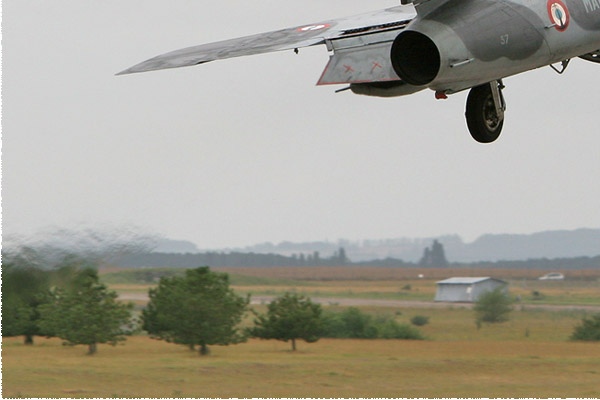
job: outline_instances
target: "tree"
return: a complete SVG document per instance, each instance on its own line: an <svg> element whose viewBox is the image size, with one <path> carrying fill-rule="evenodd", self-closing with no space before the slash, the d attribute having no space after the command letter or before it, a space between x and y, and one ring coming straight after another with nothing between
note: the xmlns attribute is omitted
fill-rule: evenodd
<svg viewBox="0 0 600 400"><path fill-rule="evenodd" d="M250 330L251 336L263 339L274 339L287 342L291 340L292 350L296 351L296 340L301 339L308 343L312 343L319 340L323 331L322 309L320 305L312 302L309 298L294 294L286 293L286 294L274 300L269 304L267 313L262 315L256 314L255 327Z"/></svg>
<svg viewBox="0 0 600 400"><path fill-rule="evenodd" d="M495 290L487 292L481 295L475 304L474 308L476 315L476 321L479 326L482 322L495 323L500 323L508 320L508 315L512 310L512 301L503 288L496 288Z"/></svg>
<svg viewBox="0 0 600 400"><path fill-rule="evenodd" d="M132 303L122 303L118 301L116 292L108 290L106 286L100 283L96 270L91 268L85 268L73 272L73 275L66 285L53 289L51 302L40 307L40 327L44 332L65 340L65 344L72 345L88 345L88 355L94 355L97 351L97 343L107 343L114 345L125 340L125 336L131 333L133 329L131 317Z"/></svg>
<svg viewBox="0 0 600 400"><path fill-rule="evenodd" d="M347 257L345 249L341 246L334 256L334 263L335 263L339 265L344 265L348 263L349 261L348 257Z"/></svg>
<svg viewBox="0 0 600 400"><path fill-rule="evenodd" d="M2 336L24 336L24 343L28 345L33 344L33 336L43 334L39 326L39 307L49 301L49 272L42 269L39 265L36 254L31 250L26 249L21 253L14 255L3 254L4 261L2 265Z"/></svg>
<svg viewBox="0 0 600 400"><path fill-rule="evenodd" d="M445 256L444 248L442 244L435 239L431 248L425 248L424 253L419 263L422 267L433 267L437 268L448 267L448 262Z"/></svg>
<svg viewBox="0 0 600 400"><path fill-rule="evenodd" d="M581 324L577 326L571 336L571 340L578 341L600 341L600 314L596 314L588 318L584 318L581 323Z"/></svg>
<svg viewBox="0 0 600 400"><path fill-rule="evenodd" d="M249 300L238 295L229 287L229 274L212 272L208 267L200 267L195 269L187 270L185 276L163 277L156 288L149 291L150 301L142 313L143 329L147 331L151 337L169 342L187 345L192 349L198 344L200 354L205 356L209 352L208 345L227 345L245 341L246 337L237 327L246 311Z"/></svg>

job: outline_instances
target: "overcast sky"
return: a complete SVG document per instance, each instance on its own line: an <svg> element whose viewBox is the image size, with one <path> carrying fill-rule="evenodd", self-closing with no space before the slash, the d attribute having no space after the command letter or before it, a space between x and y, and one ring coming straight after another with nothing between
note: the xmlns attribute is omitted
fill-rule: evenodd
<svg viewBox="0 0 600 400"><path fill-rule="evenodd" d="M155 55L193 45L371 11L396 5L397 0L358 0L300 1L262 0L17 0L3 3L3 79L2 190L3 236L28 234L49 228L133 227L141 231L194 242L201 248L241 246L264 242L411 237L428 237L456 233L469 241L484 233L531 233L544 230L600 227L600 138L598 123L600 66L577 59L561 77L548 67L506 79L507 119L502 137L492 145L479 145L469 137L463 115L466 93L455 94L445 101L436 101L431 90L402 98L380 99L333 92L339 87L315 87L329 56L324 46L302 50L298 56L288 52L214 62L202 66L118 77L113 74Z"/></svg>

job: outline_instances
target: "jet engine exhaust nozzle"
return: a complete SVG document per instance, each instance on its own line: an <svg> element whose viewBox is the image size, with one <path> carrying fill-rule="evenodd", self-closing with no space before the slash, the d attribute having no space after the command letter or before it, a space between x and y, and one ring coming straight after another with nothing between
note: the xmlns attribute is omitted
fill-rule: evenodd
<svg viewBox="0 0 600 400"><path fill-rule="evenodd" d="M391 57L392 65L397 75L406 83L417 86L424 86L434 81L440 72L441 64L441 55L435 43L425 34L415 31L404 31L397 36L393 43L391 50Z"/></svg>

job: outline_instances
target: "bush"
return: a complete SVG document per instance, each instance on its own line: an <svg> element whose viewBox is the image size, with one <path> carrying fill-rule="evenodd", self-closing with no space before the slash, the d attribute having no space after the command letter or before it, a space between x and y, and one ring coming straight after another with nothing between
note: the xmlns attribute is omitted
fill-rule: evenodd
<svg viewBox="0 0 600 400"><path fill-rule="evenodd" d="M581 324L577 326L571 336L571 340L580 341L600 341L600 314L596 314L590 318L584 318Z"/></svg>
<svg viewBox="0 0 600 400"><path fill-rule="evenodd" d="M502 288L497 288L497 289L487 292L480 296L474 307L476 315L476 321L480 327L481 322L496 323L504 322L508 320L508 315L512 310L512 301Z"/></svg>
<svg viewBox="0 0 600 400"><path fill-rule="evenodd" d="M329 312L325 317L323 337L336 338L348 338L371 339L381 338L388 339L424 339L419 331L407 324L400 324L396 322L393 316L378 316L375 318L371 315L365 313L355 307L351 307L341 312Z"/></svg>
<svg viewBox="0 0 600 400"><path fill-rule="evenodd" d="M362 338L366 339L371 338L375 338L379 335L377 329L373 323L373 318L369 315L362 312L357 308L351 307L342 312L336 313L329 313L326 317L325 321L324 336L334 338Z"/></svg>
<svg viewBox="0 0 600 400"><path fill-rule="evenodd" d="M402 339L419 340L423 340L424 338L419 331L415 328L407 324L398 324L394 319L389 319L381 325L380 330L380 338L387 339Z"/></svg>
<svg viewBox="0 0 600 400"><path fill-rule="evenodd" d="M420 315L416 315L418 316L414 316L411 320L411 323L416 326L423 326L429 323L429 317Z"/></svg>
<svg viewBox="0 0 600 400"><path fill-rule="evenodd" d="M531 296L532 300L536 301L543 300L545 297L545 295L540 292L536 290L533 290Z"/></svg>

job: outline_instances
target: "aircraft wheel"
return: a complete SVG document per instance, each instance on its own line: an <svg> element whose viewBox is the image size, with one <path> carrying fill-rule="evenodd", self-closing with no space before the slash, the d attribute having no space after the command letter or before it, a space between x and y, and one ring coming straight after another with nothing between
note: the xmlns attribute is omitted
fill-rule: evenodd
<svg viewBox="0 0 600 400"><path fill-rule="evenodd" d="M498 139L502 131L504 120L503 116L498 115L493 96L490 84L486 84L472 88L467 98L466 111L466 116L467 124L471 135L478 143L491 143Z"/></svg>

